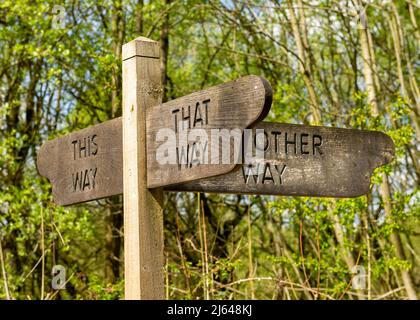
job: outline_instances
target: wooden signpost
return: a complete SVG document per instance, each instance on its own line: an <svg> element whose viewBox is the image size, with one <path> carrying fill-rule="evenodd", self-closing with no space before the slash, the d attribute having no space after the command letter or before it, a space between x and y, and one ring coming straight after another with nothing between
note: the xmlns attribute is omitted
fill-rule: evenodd
<svg viewBox="0 0 420 320"><path fill-rule="evenodd" d="M37 163L39 172L51 181L54 198L57 204L66 205L83 202L119 194L124 195L125 299L164 299L163 270L163 242L162 191L193 191L200 192L345 197L354 197L366 194L369 190L371 174L375 168L390 162L394 155L394 145L391 139L382 132L262 122L271 105L272 93L270 85L262 77L250 76L229 82L162 104L161 99L160 48L158 43L145 38L139 38L123 46L123 116L47 142L41 148L38 154ZM159 137L161 128L178 136L185 130L200 129L208 138L214 129L240 130L241 136L240 151L243 157L248 150L261 152L249 163L214 163L214 156L210 155L209 162L191 163L187 160L184 164L179 162L179 144L171 145L176 155L174 163L161 163L158 156L159 148L169 140ZM230 160L234 154L230 139L218 151L228 147ZM189 139L184 137L179 140L189 148Z"/></svg>

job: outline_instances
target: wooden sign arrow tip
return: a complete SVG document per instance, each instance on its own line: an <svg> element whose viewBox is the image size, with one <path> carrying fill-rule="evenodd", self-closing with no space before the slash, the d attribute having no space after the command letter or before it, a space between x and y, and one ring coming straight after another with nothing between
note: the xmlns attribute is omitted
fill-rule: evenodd
<svg viewBox="0 0 420 320"><path fill-rule="evenodd" d="M368 144L369 144L371 153L375 156L375 163L374 167L376 168L390 163L394 160L395 156L395 146L393 140L386 134L382 132L376 131L371 132L376 134L375 135L371 135Z"/></svg>
<svg viewBox="0 0 420 320"><path fill-rule="evenodd" d="M41 176L48 178L48 174L49 170L48 170L46 161L47 155L46 157L49 142L48 141L41 145L41 146L37 154L36 165L38 171Z"/></svg>

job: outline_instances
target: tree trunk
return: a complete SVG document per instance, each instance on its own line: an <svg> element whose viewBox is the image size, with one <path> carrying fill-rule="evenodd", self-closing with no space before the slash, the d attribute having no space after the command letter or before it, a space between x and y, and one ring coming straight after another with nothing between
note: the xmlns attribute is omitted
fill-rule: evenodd
<svg viewBox="0 0 420 320"><path fill-rule="evenodd" d="M144 26L143 19L143 8L144 2L143 0L139 0L137 1L136 10L136 35L138 36L142 35Z"/></svg>
<svg viewBox="0 0 420 320"><path fill-rule="evenodd" d="M160 34L161 52L161 65L162 83L162 87L164 91L163 94L163 102L167 102L169 94L168 89L168 69L167 71L168 63L169 38L169 12L166 12L164 17ZM171 0L165 0L165 7L171 4Z"/></svg>
<svg viewBox="0 0 420 320"><path fill-rule="evenodd" d="M300 22L298 22L295 13L294 9L290 0L288 2L291 24L298 52L300 71L301 73L308 91L311 104L312 119L311 123L315 125L320 125L321 121L320 107L317 98L313 81L312 75L310 71L309 62L307 56L299 27ZM300 20L305 19L301 15ZM303 7L300 11L303 12Z"/></svg>
<svg viewBox="0 0 420 320"><path fill-rule="evenodd" d="M122 232L123 218L121 196L110 197L108 204L106 222L105 248L106 252L105 265L105 277L107 282L113 284L120 279L120 270L122 249ZM122 73L121 69L122 53L122 46L125 40L125 30L124 13L121 1L114 0L112 10L112 22L111 26L112 40L112 47L116 63L112 71L112 85L111 108L110 118L114 118L121 115L122 107L122 98L121 94L122 82Z"/></svg>
<svg viewBox="0 0 420 320"><path fill-rule="evenodd" d="M112 106L111 113L111 119L121 115L122 101L121 95L122 81L121 63L122 55L122 45L124 44L125 32L125 27L124 14L122 4L120 0L116 0L113 2L112 13L112 25L111 29L113 42L112 47L115 59L117 61L116 65L113 69L112 76L112 98L111 102Z"/></svg>
<svg viewBox="0 0 420 320"><path fill-rule="evenodd" d="M361 49L363 61L363 68L366 87L368 95L368 101L370 105L372 116L379 116L379 111L376 90L380 88L375 88L373 77L374 72L372 58L371 56L374 52L369 42L369 31L366 24L366 28L360 28L359 31ZM383 172L380 190L381 196L384 204L385 214L388 221L392 220L392 204L390 187L387 174ZM407 270L402 270L402 278L407 295L409 299L416 300L417 298L415 289L411 275ZM394 232L391 236L391 241L396 250L397 259L406 260L406 257L403 248L400 236L398 233ZM358 0L359 7L362 7L360 1Z"/></svg>
<svg viewBox="0 0 420 320"><path fill-rule="evenodd" d="M319 104L317 99L313 82L313 73L311 72L310 63L308 56L310 56L310 48L306 34L302 36L299 27L300 25L303 33L307 32L304 16L303 4L299 0L299 8L300 15L299 17L299 22L296 17L292 6L292 2L289 0L288 2L291 24L298 51L298 56L300 60L300 70L303 76L309 95L311 103L312 113L313 116L311 121L311 125L320 125L322 121ZM340 247L340 251L350 272L352 272L355 265L355 261L353 255L346 247L344 241L344 234L340 224L338 216L332 214L334 232L337 240ZM333 208L329 208L331 213ZM334 206L335 202L331 204ZM359 297L361 299L360 294Z"/></svg>

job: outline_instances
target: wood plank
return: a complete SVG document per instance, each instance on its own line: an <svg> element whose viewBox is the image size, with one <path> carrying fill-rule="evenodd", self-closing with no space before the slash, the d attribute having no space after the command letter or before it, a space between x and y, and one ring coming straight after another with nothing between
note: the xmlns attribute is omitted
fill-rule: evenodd
<svg viewBox="0 0 420 320"><path fill-rule="evenodd" d="M263 122L256 125L255 129L264 129L271 138L269 148L265 153L265 162L271 163L266 173L266 178L262 184L263 173L259 178L257 184L252 176L245 182L241 164L237 166L234 171L224 175L164 188L169 191L191 191L258 194L316 196L341 197L354 197L368 192L372 170L391 161L394 151L393 141L386 135L380 132L274 123ZM104 138L108 151L99 149L97 157L105 158L94 163L100 163L98 172L106 175L102 181L111 181L104 190L108 195L123 194L122 179L118 179L122 174L122 148L121 117L89 128L90 131L81 131L70 134L65 143L56 142L56 148L62 144L67 145L77 138L97 134L101 132L108 133L109 138ZM93 200L98 193L87 189L83 192L72 193L65 190L71 189L72 184L71 177L58 183L57 178L61 172L71 172L67 165L72 166L72 162L65 164L65 160L72 157L72 149L67 151L68 156L62 157L63 151L52 151L51 147L45 147L38 158L49 159L43 166L42 174L52 177L54 196L57 203L66 204L84 201ZM297 141L296 154L285 154L285 137L287 132L289 142L293 139L295 132ZM318 155L318 148L314 149L317 153L313 155L313 139L315 135L322 137L323 145L319 148L324 154ZM286 165L281 185L277 169L282 164ZM89 168L89 160L80 160L80 168ZM302 144L300 140L303 136L304 144L307 139L308 145L303 145L304 152L311 152L312 154L301 154ZM294 151L294 144L288 144L288 151ZM96 182L96 188L102 187L104 182ZM273 175L274 183L269 178L270 171ZM101 177L98 173L96 180L101 181ZM279 166L273 172L273 164ZM277 135L277 153L275 145ZM49 150L45 155L41 154Z"/></svg>
<svg viewBox="0 0 420 320"><path fill-rule="evenodd" d="M147 126L148 143L147 155L149 188L155 188L164 185L177 183L228 172L234 168L236 164L206 165L201 165L197 167L180 169L178 165L160 165L156 161L156 149L161 143L154 139L159 128L167 127L175 129L174 113L177 109L180 117L187 116L186 111L181 111L184 107L190 110L192 126L196 128L204 128L208 133L210 129L222 126L227 129L238 128L242 129L264 118L268 113L271 103L272 93L271 88L267 81L257 76L248 76L162 104L158 101L155 106L147 109L147 120L150 125ZM121 193L122 175L122 161L119 156L109 162L107 157L122 151L122 119L118 118L82 130L48 142L41 148L38 157L38 166L40 174L48 178L52 182L54 198L58 205L68 205L102 198L116 194ZM158 53L154 47L144 47L138 44L125 49L125 56L148 58ZM156 97L162 93L158 84L154 82L146 86L142 86L140 94ZM98 151L84 156L90 147L95 151L100 143ZM77 148L82 148L81 156L73 156L74 152L79 152ZM206 101L205 105L201 103L196 112L196 103ZM198 121L200 112L202 121ZM94 141L88 140L94 136Z"/></svg>
<svg viewBox="0 0 420 320"><path fill-rule="evenodd" d="M96 125L44 143L38 152L37 161L38 170L41 175L47 177L51 182L55 202L60 205L67 205L102 198L121 193L123 180L122 169L122 120L118 118L102 124Z"/></svg>
<svg viewBox="0 0 420 320"><path fill-rule="evenodd" d="M375 168L388 163L394 158L394 145L392 140L383 132L359 130L262 122L255 129L264 129L266 136L264 147L267 146L263 159L257 159L260 171L250 172L245 164L239 165L231 172L227 174L165 188L169 191L188 191L218 193L262 194L269 195L308 196L333 197L356 197L368 193L370 185L370 177Z"/></svg>
<svg viewBox="0 0 420 320"><path fill-rule="evenodd" d="M163 247L163 231L162 190L147 190L146 181L147 177L146 158L146 111L153 106L161 103L162 96L160 62L160 43L144 38L138 38L123 46L123 108L122 112L123 132L122 146L123 162L124 229L125 281L125 300L150 299L164 299L164 279L163 268L164 264Z"/></svg>
<svg viewBox="0 0 420 320"><path fill-rule="evenodd" d="M173 100L151 108L147 113L147 167L148 171L147 180L147 187L155 188L227 173L235 168L235 162L212 165L212 153L207 159L207 164L203 161L198 165L191 165L193 145L190 140L180 138L172 147L177 155L177 160L172 163L161 163L157 158L157 150L162 143L158 138L158 132L162 129L172 130L178 138L182 130L203 129L209 138L211 134L211 129L245 129L265 118L269 111L272 100L272 90L270 84L263 78L256 76L248 76L232 81ZM185 143L186 150L185 155L186 165L181 165L182 144ZM233 140L229 151L231 158L234 154ZM222 155L222 145L218 153ZM223 144L223 148L228 147Z"/></svg>

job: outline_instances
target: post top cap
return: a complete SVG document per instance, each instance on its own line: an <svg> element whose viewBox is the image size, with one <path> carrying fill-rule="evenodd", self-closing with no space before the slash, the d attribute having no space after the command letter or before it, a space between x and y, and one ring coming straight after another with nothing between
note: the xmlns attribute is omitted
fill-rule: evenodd
<svg viewBox="0 0 420 320"><path fill-rule="evenodd" d="M149 42L153 42L158 43L158 42L148 38L141 36L138 37L131 41L140 41Z"/></svg>
<svg viewBox="0 0 420 320"><path fill-rule="evenodd" d="M160 43L145 37L141 36L123 45L122 52L122 59L125 60L135 57L156 58L160 58Z"/></svg>

